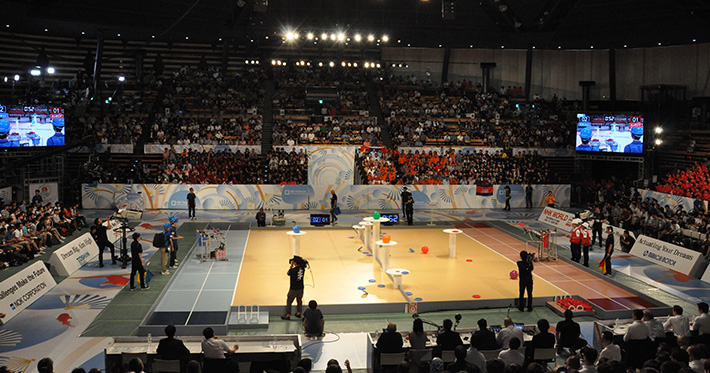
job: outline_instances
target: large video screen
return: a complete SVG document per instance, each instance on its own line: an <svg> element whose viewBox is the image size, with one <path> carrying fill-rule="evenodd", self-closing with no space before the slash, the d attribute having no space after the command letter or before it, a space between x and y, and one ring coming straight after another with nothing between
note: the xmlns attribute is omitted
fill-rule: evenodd
<svg viewBox="0 0 710 373"><path fill-rule="evenodd" d="M53 107L49 105L11 105L5 106L0 103L0 147L30 147L61 146L65 145L65 127L64 110L60 107Z"/></svg>
<svg viewBox="0 0 710 373"><path fill-rule="evenodd" d="M576 145L576 150L580 152L602 152L639 154L643 153L643 140L644 130L643 117L639 115L617 114L590 114L578 113L577 118Z"/></svg>

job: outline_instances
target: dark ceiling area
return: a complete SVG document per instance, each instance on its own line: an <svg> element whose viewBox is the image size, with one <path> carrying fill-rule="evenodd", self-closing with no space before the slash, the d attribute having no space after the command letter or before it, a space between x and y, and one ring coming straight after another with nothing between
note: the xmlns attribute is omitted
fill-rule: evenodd
<svg viewBox="0 0 710 373"><path fill-rule="evenodd" d="M710 0L392 0L97 0L8 0L4 7L6 30L11 32L81 37L83 31L89 37L102 30L105 37L138 40L190 41L211 43L223 38L238 44L277 45L286 29L292 28L301 32L336 32L389 35L388 45L420 47L448 46L453 47L504 48L614 48L685 44L710 41Z"/></svg>

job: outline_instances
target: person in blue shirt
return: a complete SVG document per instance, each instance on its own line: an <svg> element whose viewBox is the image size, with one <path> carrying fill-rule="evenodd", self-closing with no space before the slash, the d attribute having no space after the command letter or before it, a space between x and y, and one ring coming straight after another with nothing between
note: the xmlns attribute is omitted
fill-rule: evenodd
<svg viewBox="0 0 710 373"><path fill-rule="evenodd" d="M65 145L65 137L62 132L64 128L64 118L54 118L52 121L53 128L55 132L55 134L47 140L47 146L61 146Z"/></svg>
<svg viewBox="0 0 710 373"><path fill-rule="evenodd" d="M577 146L576 150L579 151L591 151L593 150L590 144L589 144L592 138L592 132L591 128L587 127L584 127L580 132L580 137L582 144L578 146Z"/></svg>
<svg viewBox="0 0 710 373"><path fill-rule="evenodd" d="M8 138L8 136L10 132L11 126L8 120L4 119L5 118L0 118L0 147L10 147L12 146Z"/></svg>
<svg viewBox="0 0 710 373"><path fill-rule="evenodd" d="M183 237L177 234L177 228L178 218L170 214L169 219L170 227L172 243L172 250L170 254L170 258L169 262L170 264L170 268L177 268L177 264L178 262L177 258L178 244L178 239L182 239Z"/></svg>
<svg viewBox="0 0 710 373"><path fill-rule="evenodd" d="M631 130L630 130L633 141L629 144L624 147L624 153L642 153L643 148L643 144L640 140L643 135L643 127L631 127Z"/></svg>

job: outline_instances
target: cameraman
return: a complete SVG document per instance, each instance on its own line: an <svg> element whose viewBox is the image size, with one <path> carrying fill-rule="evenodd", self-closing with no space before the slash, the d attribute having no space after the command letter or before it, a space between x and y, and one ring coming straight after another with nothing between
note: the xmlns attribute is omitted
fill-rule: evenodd
<svg viewBox="0 0 710 373"><path fill-rule="evenodd" d="M532 301L533 279L532 275L533 267L533 255L530 255L524 250L520 252L521 260L517 262L519 277L519 294L518 309L522 312L524 309L524 295L526 288L528 297L527 302L527 311L532 312Z"/></svg>
<svg viewBox="0 0 710 373"><path fill-rule="evenodd" d="M294 298L297 302L297 312L295 316L300 319L302 311L302 301L304 289L304 282L305 268L308 264L308 262L299 256L295 256L289 260L290 268L287 273L290 279L290 285L285 308L285 315L280 317L281 319L290 320L291 308Z"/></svg>

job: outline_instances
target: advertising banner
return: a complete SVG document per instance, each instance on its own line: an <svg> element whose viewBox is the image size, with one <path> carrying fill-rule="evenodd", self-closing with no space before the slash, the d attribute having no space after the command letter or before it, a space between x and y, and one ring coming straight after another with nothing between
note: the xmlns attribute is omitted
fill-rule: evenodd
<svg viewBox="0 0 710 373"><path fill-rule="evenodd" d="M39 190L43 200L43 204L51 203L53 204L58 202L59 198L58 183L54 182L49 183L33 183L29 184L29 195L34 197L35 190Z"/></svg>
<svg viewBox="0 0 710 373"><path fill-rule="evenodd" d="M52 274L62 276L69 276L89 261L98 256L98 247L90 233L87 232L78 238L65 245L54 252L49 259L50 266Z"/></svg>
<svg viewBox="0 0 710 373"><path fill-rule="evenodd" d="M572 230L571 222L574 218L574 214L553 208L545 207L537 221L539 221L551 225L563 231L567 231L568 232Z"/></svg>
<svg viewBox="0 0 710 373"><path fill-rule="evenodd" d="M164 209L187 209L187 195L191 186L196 191L196 209L239 210L254 210L260 207L289 210L330 210L330 191L333 190L338 195L339 207L343 210L401 209L401 191L404 185L345 185L341 184L311 185L217 185L201 184L197 185L183 184L82 184L82 208L109 209L118 206L139 210ZM477 185L408 185L415 202L414 209L453 209L498 208L503 206L505 201L505 185L493 185L491 195L477 195ZM551 190L557 198L557 204L561 207L569 206L570 196L570 185L533 185L533 207L541 207L544 203L544 196ZM523 185L511 185L511 208L525 208L525 194Z"/></svg>
<svg viewBox="0 0 710 373"><path fill-rule="evenodd" d="M0 313L5 313L6 317L1 321L6 322L28 307L42 296L51 290L56 284L53 278L42 261L37 261L0 283Z"/></svg>
<svg viewBox="0 0 710 373"><path fill-rule="evenodd" d="M639 236L630 253L635 256L687 275L694 278L699 278L701 274L705 269L706 263L701 253L676 245L646 236Z"/></svg>

